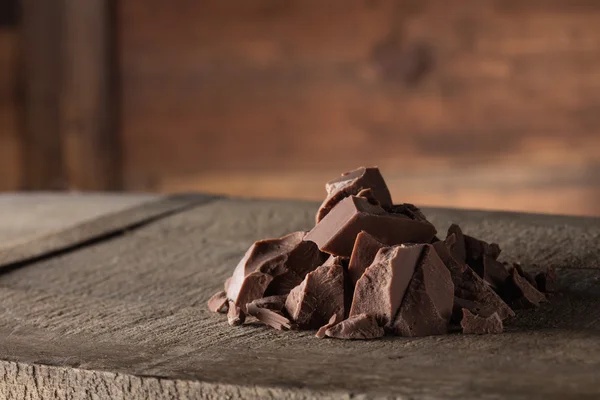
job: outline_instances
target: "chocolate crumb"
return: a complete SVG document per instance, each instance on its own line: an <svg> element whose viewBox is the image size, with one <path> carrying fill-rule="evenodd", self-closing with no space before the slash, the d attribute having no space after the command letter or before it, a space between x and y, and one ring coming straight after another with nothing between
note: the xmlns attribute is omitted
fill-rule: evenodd
<svg viewBox="0 0 600 400"><path fill-rule="evenodd" d="M228 300L225 291L220 291L212 296L207 302L208 308L211 312L226 313L228 312Z"/></svg>
<svg viewBox="0 0 600 400"><path fill-rule="evenodd" d="M328 337L343 339L348 339L361 340L378 338L384 336L385 332L383 328L379 326L375 317L365 314L358 314L347 319L327 329L325 333Z"/></svg>
<svg viewBox="0 0 600 400"><path fill-rule="evenodd" d="M486 317L479 316L474 314L467 309L462 309L463 317L461 321L461 326L463 329L463 333L468 334L497 334L503 332L503 324L501 319L496 312Z"/></svg>

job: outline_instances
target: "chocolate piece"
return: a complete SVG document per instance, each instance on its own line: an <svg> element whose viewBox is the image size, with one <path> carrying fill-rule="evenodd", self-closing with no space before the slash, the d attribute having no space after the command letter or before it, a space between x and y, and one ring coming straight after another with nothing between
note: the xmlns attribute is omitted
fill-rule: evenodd
<svg viewBox="0 0 600 400"><path fill-rule="evenodd" d="M371 265L379 249L387 246L376 239L376 238L366 232L361 231L356 238L348 267L349 276L354 286L362 275L367 267Z"/></svg>
<svg viewBox="0 0 600 400"><path fill-rule="evenodd" d="M539 273L535 276L535 280L537 284L537 288L542 292L547 293L552 293L556 292L558 288L557 279L554 269L552 267L548 267L546 270Z"/></svg>
<svg viewBox="0 0 600 400"><path fill-rule="evenodd" d="M310 240L316 243L321 250L331 254L346 257L350 257L354 246L355 240L360 231L365 231L387 245L392 245L404 243L428 243L436 233L435 229L431 224L410 219L402 215L386 213L381 207L370 204L365 198L350 196L343 200L320 222L306 235L305 240Z"/></svg>
<svg viewBox="0 0 600 400"><path fill-rule="evenodd" d="M415 220L430 223L420 209L414 205L409 203L404 203L402 204L394 205L387 210L391 213L401 214Z"/></svg>
<svg viewBox="0 0 600 400"><path fill-rule="evenodd" d="M292 329L292 324L289 319L284 316L281 312L257 306L256 302L253 302L247 305L247 311L249 315L253 316L262 322L278 330Z"/></svg>
<svg viewBox="0 0 600 400"><path fill-rule="evenodd" d="M503 329L503 324L501 319L496 312L491 315L486 317L481 317L472 313L467 309L462 309L463 317L461 321L461 326L463 329L463 333L468 334L493 334L502 333Z"/></svg>
<svg viewBox="0 0 600 400"><path fill-rule="evenodd" d="M273 278L271 275L256 271L249 274L245 277L235 299L231 298L235 302L236 306L240 307L243 312L246 312L246 305L254 300L262 297L270 283L272 282Z"/></svg>
<svg viewBox="0 0 600 400"><path fill-rule="evenodd" d="M259 308L263 308L268 309L274 311L282 311L284 308L287 295L278 295L276 296L271 296L253 300L250 304Z"/></svg>
<svg viewBox="0 0 600 400"><path fill-rule="evenodd" d="M481 317L486 318L493 314L498 314L494 305L486 304L481 302L477 302L460 298L455 296L453 308L451 321L455 323L460 323L463 316L463 309L467 309L472 313Z"/></svg>
<svg viewBox="0 0 600 400"><path fill-rule="evenodd" d="M371 197L384 207L388 207L392 205L392 201L390 193L384 180L378 168L376 167L362 167L353 171L345 173L341 177L331 181L326 184L327 197L322 204L316 216L316 223L320 222L336 205L346 197L352 195L356 195L364 189L371 189Z"/></svg>
<svg viewBox="0 0 600 400"><path fill-rule="evenodd" d="M443 242L438 242L432 245L446 266L450 271L454 287L455 300L458 298L468 302L471 306L463 306L474 312L478 310L490 309L498 313L502 320L515 315L513 311L490 286L467 265L459 262L452 256L446 243L454 238L453 234Z"/></svg>
<svg viewBox="0 0 600 400"><path fill-rule="evenodd" d="M450 273L438 255L432 245L424 245L423 254L412 278L392 327L392 332L397 335L408 336L423 336L447 333L449 323L452 312L454 296L454 287Z"/></svg>
<svg viewBox="0 0 600 400"><path fill-rule="evenodd" d="M225 291L220 291L212 296L207 302L208 308L211 312L226 313L228 312L228 303L227 296Z"/></svg>
<svg viewBox="0 0 600 400"><path fill-rule="evenodd" d="M234 301L238 307L244 307L248 303L265 295L279 295L286 294L303 280L306 274L319 266L324 261L325 255L319 251L316 245L309 241L304 241L305 232L296 232L278 239L270 239L258 241L251 246L237 266L229 283L227 293L228 298ZM259 279L256 275L251 277L252 272L267 275L272 279L263 276Z"/></svg>
<svg viewBox="0 0 600 400"><path fill-rule="evenodd" d="M448 230L447 239L452 235L454 235L455 239L448 243L452 255L458 262L465 262L475 269L469 261L481 260L485 254L496 261L501 251L499 244L493 243L490 244L484 241L480 240L468 235L464 235L460 227L453 223Z"/></svg>
<svg viewBox="0 0 600 400"><path fill-rule="evenodd" d="M289 294L286 300L285 307L294 322L298 324L300 327L310 329L319 327L326 323L331 316L335 313L342 320L344 316L344 278L343 267L337 263L333 265L323 265L312 272L308 273L302 283L292 290Z"/></svg>
<svg viewBox="0 0 600 400"><path fill-rule="evenodd" d="M544 294L539 291L534 287L524 278L518 273L517 269L513 269L510 276L508 283L503 293L506 300L513 308L529 308L538 307L541 302L546 300Z"/></svg>
<svg viewBox="0 0 600 400"><path fill-rule="evenodd" d="M333 314L329 320L328 323L320 327L315 335L318 338L324 338L326 335L326 331L330 328L342 321L341 320L338 314Z"/></svg>
<svg viewBox="0 0 600 400"><path fill-rule="evenodd" d="M350 313L350 317L362 314L367 314L375 317L381 326L389 325L392 321L401 304L414 272L421 258L424 248L428 245L418 245L408 246L400 245L393 247L385 247L379 250L373 262L365 271L356 284Z"/></svg>
<svg viewBox="0 0 600 400"><path fill-rule="evenodd" d="M362 197L368 200L371 204L379 206L381 205L375 196L372 189L362 189L357 195L357 197Z"/></svg>
<svg viewBox="0 0 600 400"><path fill-rule="evenodd" d="M481 259L472 261L472 268L488 283L494 288L500 290L505 284L510 275L505 266L498 261L487 255L483 255ZM475 269L477 266L478 270Z"/></svg>
<svg viewBox="0 0 600 400"><path fill-rule="evenodd" d="M537 283L535 279L532 275L525 271L519 263L513 263L512 268L516 269L519 274L520 275L528 281L531 285L537 289Z"/></svg>
<svg viewBox="0 0 600 400"><path fill-rule="evenodd" d="M326 266L340 265L344 266L348 266L349 260L349 258L345 257L331 256L322 264Z"/></svg>
<svg viewBox="0 0 600 400"><path fill-rule="evenodd" d="M229 325L233 326L242 325L245 321L245 314L240 307L236 306L233 301L229 300L228 303L229 303L228 307L229 307L227 315Z"/></svg>
<svg viewBox="0 0 600 400"><path fill-rule="evenodd" d="M227 292L232 278L230 277L226 279L224 283L224 291Z"/></svg>
<svg viewBox="0 0 600 400"><path fill-rule="evenodd" d="M326 335L333 338L346 339L372 339L384 336L385 332L383 328L379 326L375 317L365 314L358 314L343 321L326 330Z"/></svg>

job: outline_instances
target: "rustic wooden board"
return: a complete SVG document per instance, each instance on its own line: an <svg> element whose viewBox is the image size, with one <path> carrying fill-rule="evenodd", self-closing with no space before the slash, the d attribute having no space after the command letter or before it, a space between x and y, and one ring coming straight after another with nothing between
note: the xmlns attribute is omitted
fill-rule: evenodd
<svg viewBox="0 0 600 400"><path fill-rule="evenodd" d="M387 396L391 397L468 399L473 398L596 398L600 393L597 377L600 372L600 282L600 219L434 209L426 212L442 230L452 222L461 223L467 232L503 243L505 259L521 259L528 268L535 263L557 266L563 290L539 310L522 312L510 324L505 334L489 336L452 335L414 339L396 338L365 342L350 342L316 339L311 332L278 332L256 324L231 329L222 316L207 312L204 301L221 286L247 247L255 240L311 227L316 205L303 202L220 199L171 215L127 232L38 262L34 262L0 275L0 368L4 376L0 391L6 398L66 398L224 398L338 398Z"/></svg>
<svg viewBox="0 0 600 400"><path fill-rule="evenodd" d="M204 202L212 200L215 196L193 195L155 196L149 195L125 195L61 194L39 194L0 195L0 267L4 267L59 251L110 235Z"/></svg>

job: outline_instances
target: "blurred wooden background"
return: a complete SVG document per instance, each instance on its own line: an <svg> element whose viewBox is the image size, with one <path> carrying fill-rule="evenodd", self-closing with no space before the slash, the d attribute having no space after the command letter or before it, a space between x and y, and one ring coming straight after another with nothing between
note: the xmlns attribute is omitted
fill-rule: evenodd
<svg viewBox="0 0 600 400"><path fill-rule="evenodd" d="M54 189L164 191L199 190L256 196L323 198L323 182L359 165L380 165L397 200L434 205L591 215L600 215L600 39L600 2L593 0L330 0L163 1L59 0L0 0L0 190Z"/></svg>

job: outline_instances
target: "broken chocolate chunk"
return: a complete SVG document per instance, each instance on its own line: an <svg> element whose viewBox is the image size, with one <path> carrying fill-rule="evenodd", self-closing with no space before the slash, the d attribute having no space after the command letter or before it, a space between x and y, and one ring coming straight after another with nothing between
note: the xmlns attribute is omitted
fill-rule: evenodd
<svg viewBox="0 0 600 400"><path fill-rule="evenodd" d="M472 264L472 268L488 283L494 288L498 290L502 289L510 275L503 263L501 263L488 255L484 255L480 259L472 261L470 265Z"/></svg>
<svg viewBox="0 0 600 400"><path fill-rule="evenodd" d="M229 300L228 311L227 316L229 325L233 326L242 325L245 321L245 314L240 307L236 306L233 301Z"/></svg>
<svg viewBox="0 0 600 400"><path fill-rule="evenodd" d="M357 195L357 197L362 197L368 200L371 204L379 206L381 205L375 196L372 189L362 189Z"/></svg>
<svg viewBox="0 0 600 400"><path fill-rule="evenodd" d="M486 317L475 315L467 309L462 309L463 317L461 321L461 326L463 329L463 333L468 334L493 334L502 333L503 329L503 324L501 319L496 312Z"/></svg>
<svg viewBox="0 0 600 400"><path fill-rule="evenodd" d="M270 309L257 306L256 302L253 302L247 305L247 310L248 314L256 318L260 321L278 330L291 329L293 325L288 318L283 315L280 311L275 311Z"/></svg>
<svg viewBox="0 0 600 400"><path fill-rule="evenodd" d="M515 315L513 311L492 288L467 265L463 263L459 263L452 255L447 245L448 238L445 242L439 242L432 244L436 251L446 266L450 271L454 287L455 300L460 299L467 302L470 306L464 305L463 308L467 308L473 312L477 310L490 309L498 313L502 320ZM449 239L453 239L455 235L451 235Z"/></svg>
<svg viewBox="0 0 600 400"><path fill-rule="evenodd" d="M302 283L292 290L289 294L286 300L285 307L294 322L303 328L310 329L317 328L326 323L334 313L342 320L344 316L344 276L343 267L339 264L332 265L324 265L307 274Z"/></svg>
<svg viewBox="0 0 600 400"><path fill-rule="evenodd" d="M452 224L449 228L447 233L446 242L453 258L460 263L466 263L467 258L465 244L464 235L460 227L456 224Z"/></svg>
<svg viewBox="0 0 600 400"><path fill-rule="evenodd" d="M513 269L503 294L507 302L514 308L529 308L538 307L540 303L546 300L544 294L539 291L534 287L524 278L520 275L516 269Z"/></svg>
<svg viewBox="0 0 600 400"><path fill-rule="evenodd" d="M244 308L246 304L265 295L281 295L286 294L303 280L306 274L321 265L326 255L320 252L315 244L309 241L304 241L305 232L296 232L281 238L262 240L255 243L251 246L237 266L234 272L227 289L227 297L234 301L238 307Z"/></svg>
<svg viewBox="0 0 600 400"><path fill-rule="evenodd" d="M372 263L364 272L356 284L350 313L350 317L362 314L367 314L375 317L381 326L389 325L392 321L401 304L414 272L421 258L424 248L428 245L418 245L408 246L400 245L392 247L385 247L379 250Z"/></svg>
<svg viewBox="0 0 600 400"><path fill-rule="evenodd" d="M378 168L376 167L362 167L353 171L345 173L341 177L331 181L326 184L327 197L324 201L319 210L316 217L316 223L320 222L337 204L345 198L352 195L356 195L364 189L370 189L371 193L370 197L375 200L384 207L388 207L392 205L392 201L390 193L384 180Z"/></svg>
<svg viewBox="0 0 600 400"><path fill-rule="evenodd" d="M274 311L282 311L284 308L287 295L280 295L276 296L270 296L254 300L250 304L256 307L268 309Z"/></svg>
<svg viewBox="0 0 600 400"><path fill-rule="evenodd" d="M447 239L452 235L456 236L448 244L452 255L458 262L465 262L475 269L471 264L470 261L477 260L481 260L485 254L496 261L501 251L500 247L495 243L490 244L486 242L464 234L459 226L453 223L448 230Z"/></svg>
<svg viewBox="0 0 600 400"><path fill-rule="evenodd" d="M357 236L351 256L348 268L348 272L354 286L362 275L367 267L371 265L379 249L387 246L379 241L374 237L366 232L361 231Z"/></svg>
<svg viewBox="0 0 600 400"><path fill-rule="evenodd" d="M320 222L306 235L305 239L315 242L322 251L339 256L350 257L353 249L356 237L361 231L365 231L387 245L392 245L404 243L428 243L436 233L435 229L431 224L414 220L399 214L388 214L383 208L370 204L365 198L350 196L343 200Z"/></svg>
<svg viewBox="0 0 600 400"><path fill-rule="evenodd" d="M326 335L326 331L338 323L342 321L341 320L338 314L333 314L329 320L328 323L320 327L315 335L318 338L324 338Z"/></svg>
<svg viewBox="0 0 600 400"><path fill-rule="evenodd" d="M207 302L208 308L211 312L226 313L228 312L228 303L227 296L225 291L220 291L212 296Z"/></svg>
<svg viewBox="0 0 600 400"><path fill-rule="evenodd" d="M558 287L556 273L552 267L548 267L546 270L539 273L535 276L535 280L537 284L537 288L542 292L547 293L552 293L556 292Z"/></svg>
<svg viewBox="0 0 600 400"><path fill-rule="evenodd" d="M512 268L516 269L520 276L521 276L527 280L531 285L537 289L537 283L535 279L532 275L525 271L519 263L513 263L512 266L511 270L512 270Z"/></svg>
<svg viewBox="0 0 600 400"><path fill-rule="evenodd" d="M394 334L413 337L443 334L447 332L452 313L454 296L454 287L450 273L438 255L432 245L424 245L422 257L416 269L393 324L391 329Z"/></svg>
<svg viewBox="0 0 600 400"><path fill-rule="evenodd" d="M366 314L358 314L347 319L327 329L325 333L328 337L343 339L353 339L358 340L363 339L372 339L384 336L385 332L383 328L379 326L376 318Z"/></svg>
<svg viewBox="0 0 600 400"><path fill-rule="evenodd" d="M409 203L404 203L402 204L394 205L388 209L389 212L395 214L400 214L408 217L414 220L430 223L420 209L414 205Z"/></svg>

